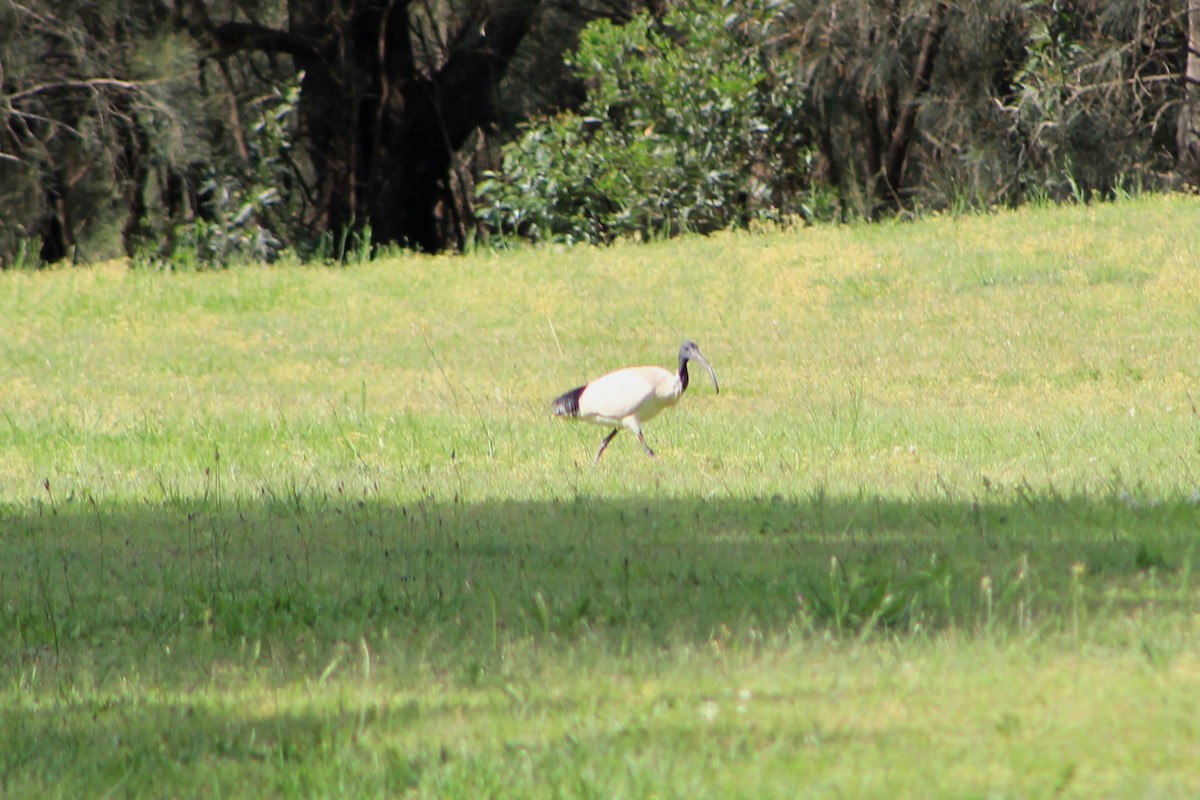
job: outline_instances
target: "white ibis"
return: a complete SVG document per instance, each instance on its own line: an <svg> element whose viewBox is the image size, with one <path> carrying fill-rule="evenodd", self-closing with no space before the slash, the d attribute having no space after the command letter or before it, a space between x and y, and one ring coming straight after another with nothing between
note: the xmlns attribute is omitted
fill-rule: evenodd
<svg viewBox="0 0 1200 800"><path fill-rule="evenodd" d="M715 374L696 344L689 340L682 343L679 352L677 373L655 366L630 367L616 370L561 395L552 402L553 415L580 419L613 429L602 441L594 456L593 465L597 464L607 445L623 427L635 434L648 457L654 457L654 453L646 443L640 426L678 401L689 385L688 362L694 359L707 370L718 394L719 387Z"/></svg>

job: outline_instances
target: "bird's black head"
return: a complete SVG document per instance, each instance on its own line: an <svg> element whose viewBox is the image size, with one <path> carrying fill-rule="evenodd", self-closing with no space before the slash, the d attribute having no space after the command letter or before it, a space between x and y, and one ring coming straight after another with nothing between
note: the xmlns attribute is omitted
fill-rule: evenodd
<svg viewBox="0 0 1200 800"><path fill-rule="evenodd" d="M695 342L690 340L685 340L682 344L679 351L679 374L685 389L688 384L688 375L686 367L688 361L695 361L701 364L708 372L712 380L716 393L719 393L719 384L711 367Z"/></svg>

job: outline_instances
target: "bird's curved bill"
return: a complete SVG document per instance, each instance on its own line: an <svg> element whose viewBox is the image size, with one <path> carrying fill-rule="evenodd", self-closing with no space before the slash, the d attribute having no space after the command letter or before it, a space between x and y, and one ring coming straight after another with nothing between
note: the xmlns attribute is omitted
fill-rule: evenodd
<svg viewBox="0 0 1200 800"><path fill-rule="evenodd" d="M713 370L705 358L697 350L694 354L695 360L699 362L706 370L710 376L714 386L715 392L719 394L719 385L717 379Z"/></svg>

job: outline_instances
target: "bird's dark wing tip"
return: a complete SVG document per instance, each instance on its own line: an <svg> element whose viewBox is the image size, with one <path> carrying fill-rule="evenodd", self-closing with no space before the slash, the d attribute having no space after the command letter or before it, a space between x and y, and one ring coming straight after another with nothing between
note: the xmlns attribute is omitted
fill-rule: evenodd
<svg viewBox="0 0 1200 800"><path fill-rule="evenodd" d="M577 417L579 413L579 399L586 386L581 386L570 390L557 398L552 402L551 407L553 414L557 416Z"/></svg>

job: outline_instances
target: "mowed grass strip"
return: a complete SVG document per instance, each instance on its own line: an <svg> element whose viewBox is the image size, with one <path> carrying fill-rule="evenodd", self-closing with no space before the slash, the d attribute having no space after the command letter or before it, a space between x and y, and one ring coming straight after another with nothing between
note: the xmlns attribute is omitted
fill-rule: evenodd
<svg viewBox="0 0 1200 800"><path fill-rule="evenodd" d="M912 224L727 235L638 246L398 259L350 269L270 268L173 275L109 267L0 275L0 788L6 796L900 796L1195 795L1197 673L1195 545L1200 519L1195 381L1200 362L1200 207L1193 198L1141 198L1108 205L931 219ZM588 464L604 431L548 418L549 399L620 365L670 364L683 337L698 340L721 380L720 396L698 379L679 405L645 427L656 461L622 433L595 470Z"/></svg>

